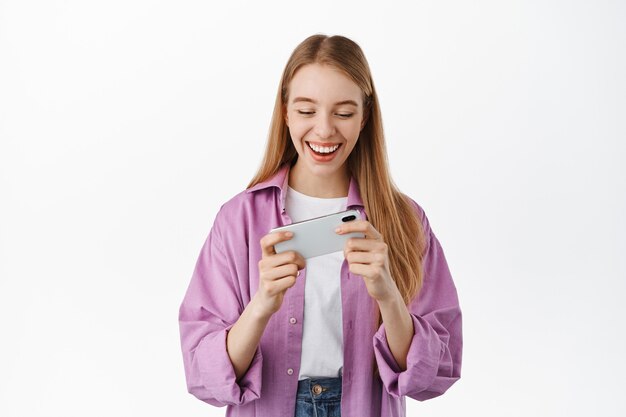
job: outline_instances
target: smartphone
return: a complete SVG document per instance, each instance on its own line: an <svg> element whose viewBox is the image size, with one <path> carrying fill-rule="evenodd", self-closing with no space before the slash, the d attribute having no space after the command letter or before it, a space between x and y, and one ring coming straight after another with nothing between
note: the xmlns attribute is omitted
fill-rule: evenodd
<svg viewBox="0 0 626 417"><path fill-rule="evenodd" d="M293 232L293 237L289 240L280 242L274 246L276 253L281 253L286 251L293 250L299 253L305 258L309 258L339 251L343 251L347 240L354 237L364 238L365 234L361 232L354 232L340 235L335 232L336 228L346 222L361 219L361 215L359 211L355 210L349 210L340 212L306 220L298 222L272 229L271 232L281 231L282 232L289 231Z"/></svg>

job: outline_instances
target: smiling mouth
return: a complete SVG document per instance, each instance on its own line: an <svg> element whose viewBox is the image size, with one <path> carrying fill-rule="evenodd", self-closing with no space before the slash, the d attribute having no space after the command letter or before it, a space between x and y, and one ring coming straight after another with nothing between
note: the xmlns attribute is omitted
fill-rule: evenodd
<svg viewBox="0 0 626 417"><path fill-rule="evenodd" d="M329 155L335 153L341 146L341 144L336 144L324 146L320 146L309 143L311 142L306 142L307 146L315 153L322 156Z"/></svg>

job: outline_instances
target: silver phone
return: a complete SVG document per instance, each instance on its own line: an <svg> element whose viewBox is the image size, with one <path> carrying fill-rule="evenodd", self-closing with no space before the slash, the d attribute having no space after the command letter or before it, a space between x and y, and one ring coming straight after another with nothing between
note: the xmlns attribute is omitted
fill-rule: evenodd
<svg viewBox="0 0 626 417"><path fill-rule="evenodd" d="M366 236L361 232L353 232L340 235L335 232L336 228L346 222L361 219L361 215L359 211L355 210L349 210L306 220L275 228L269 232L282 231L280 232L291 231L294 237L286 241L279 242L274 246L276 253L281 253L286 251L293 250L299 253L305 258L309 258L339 251L343 251L347 240L354 237L359 238L363 238Z"/></svg>

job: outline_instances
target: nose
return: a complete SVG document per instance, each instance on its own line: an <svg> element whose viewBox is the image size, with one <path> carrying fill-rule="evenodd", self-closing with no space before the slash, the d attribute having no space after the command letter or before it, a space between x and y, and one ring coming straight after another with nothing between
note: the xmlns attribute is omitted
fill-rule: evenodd
<svg viewBox="0 0 626 417"><path fill-rule="evenodd" d="M320 114L317 118L315 128L314 130L317 136L321 139L326 139L332 137L335 133L335 127L332 120L329 116Z"/></svg>

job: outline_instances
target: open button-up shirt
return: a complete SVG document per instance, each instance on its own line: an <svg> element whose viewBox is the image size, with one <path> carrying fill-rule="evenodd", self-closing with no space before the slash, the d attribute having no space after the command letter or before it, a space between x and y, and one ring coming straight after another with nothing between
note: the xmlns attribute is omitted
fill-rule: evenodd
<svg viewBox="0 0 626 417"><path fill-rule="evenodd" d="M286 291L281 308L269 320L251 364L245 375L238 382L226 348L227 334L258 289L259 281L258 263L262 257L260 239L273 228L292 223L284 209L290 167L286 163L273 177L238 194L222 205L200 253L187 290L179 310L180 337L188 391L199 399L215 406L228 406L226 416L257 417L294 416L301 350L306 266L301 272L295 285ZM396 362L387 343L384 323L377 328L375 300L370 297L362 278L351 273L345 258L340 273L344 346L341 414L348 417L390 417L405 416L405 395L420 401L442 395L460 376L462 349L462 317L456 290L441 245L432 230L423 209L411 199L416 212L422 222L427 244L423 265L424 279L421 293L408 305L413 321L414 333L407 356L407 369L402 371ZM367 218L355 178L351 178L346 208L358 210ZM379 371L374 373L375 363Z"/></svg>

